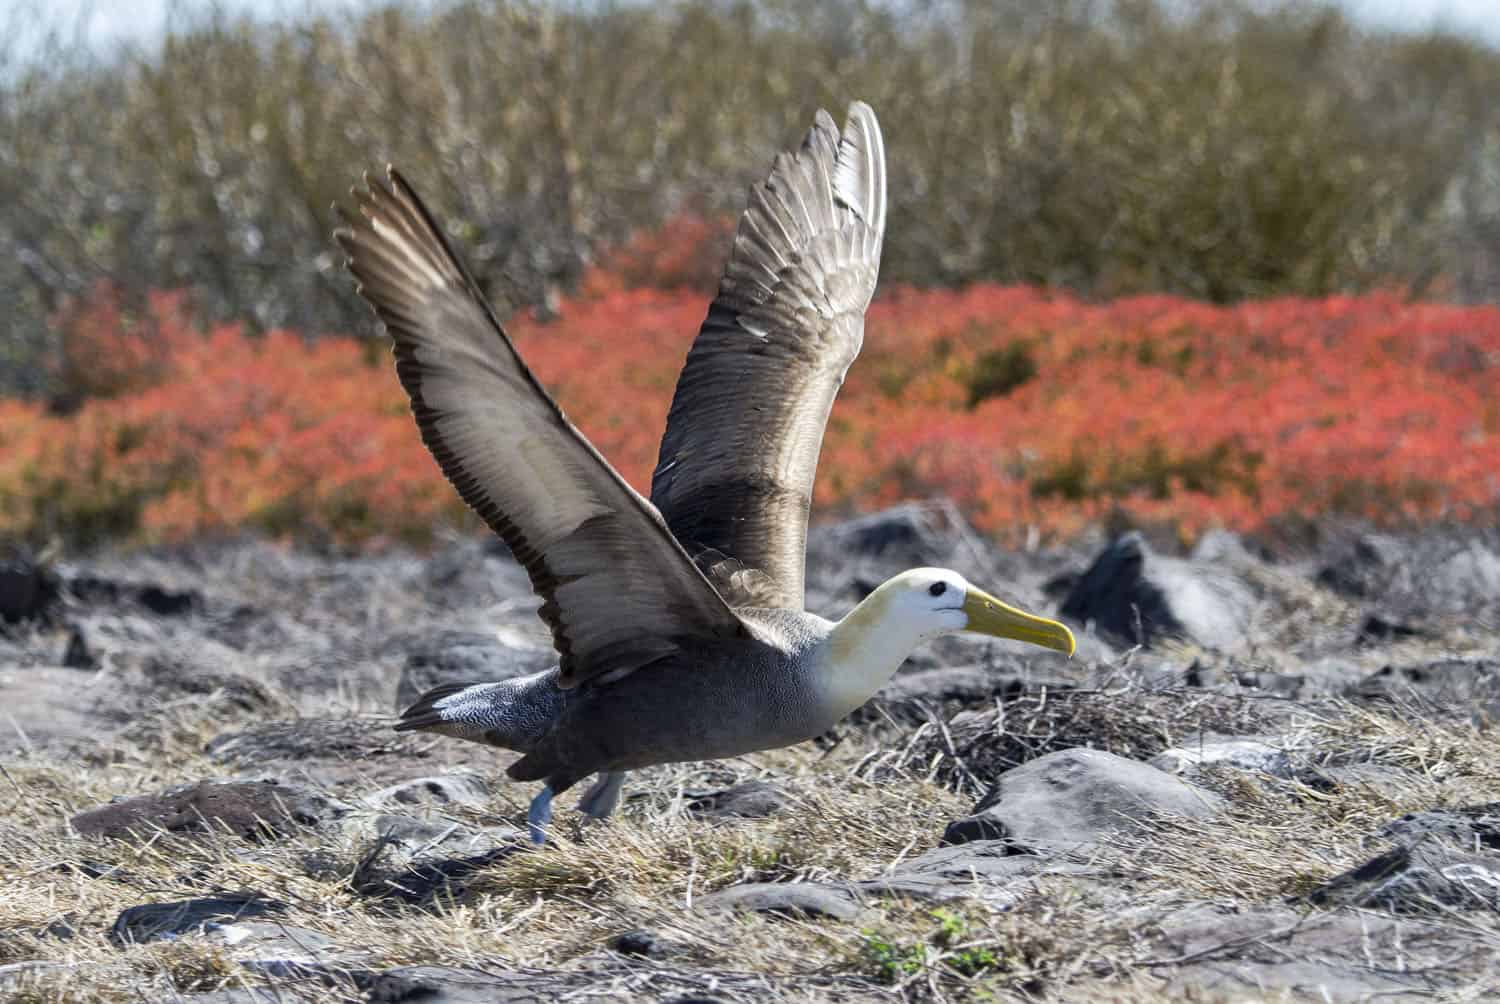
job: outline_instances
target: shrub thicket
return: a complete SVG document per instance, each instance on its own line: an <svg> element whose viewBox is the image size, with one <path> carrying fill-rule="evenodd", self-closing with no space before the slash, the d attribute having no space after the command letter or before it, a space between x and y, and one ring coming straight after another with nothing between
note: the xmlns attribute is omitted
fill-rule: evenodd
<svg viewBox="0 0 1500 1004"><path fill-rule="evenodd" d="M687 209L711 220L738 209L746 185L805 127L813 108L863 96L877 107L888 133L893 199L884 273L888 279L931 286L985 280L1042 282L1093 297L1159 290L1217 301L1393 286L1468 299L1496 296L1500 254L1500 54L1459 38L1363 35L1331 7L1090 0L914 3L681 0L669 4L565 5L455 0L418 13L391 5L337 22L324 18L260 25L217 18L181 25L158 51L97 58L62 49L22 60L13 46L0 77L0 300L9 308L0 339L0 387L75 395L47 384L37 360L58 350L44 319L104 277L141 313L149 289L189 288L203 316L314 333L368 324L329 248L330 206L363 168L397 161L439 208L492 294L513 303L542 303L576 283L599 246Z"/></svg>
<svg viewBox="0 0 1500 1004"><path fill-rule="evenodd" d="M1390 295L1275 300L1224 308L1160 295L1096 305L1030 288L978 284L962 291L894 289L870 308L864 352L851 369L829 423L815 494L821 516L933 493L951 495L980 527L1014 543L1036 534L1065 536L1119 514L1177 527L1187 536L1212 524L1249 530L1282 517L1339 512L1395 523L1434 517L1493 520L1500 489L1500 308L1403 303ZM70 416L48 415L41 404L0 399L0 536L81 543L120 536L157 540L243 528L315 540L421 539L463 510L420 443L386 352L370 339L326 338L310 344L287 331L252 337L235 325L195 331L177 298L159 295L134 319L104 294L75 318L66 340L74 353L133 361ZM512 326L520 349L585 433L637 488L647 489L675 379L706 304L700 293L626 288L612 275L589 275L583 287L599 292L564 304L560 318L543 323L524 317ZM996 344L1026 345L1025 364L988 362ZM142 353L133 332L149 323L168 352Z"/></svg>

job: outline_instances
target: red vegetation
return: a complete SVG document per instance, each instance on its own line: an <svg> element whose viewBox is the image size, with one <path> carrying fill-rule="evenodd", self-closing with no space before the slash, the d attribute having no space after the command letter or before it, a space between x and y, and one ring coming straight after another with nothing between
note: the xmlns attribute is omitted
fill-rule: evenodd
<svg viewBox="0 0 1500 1004"><path fill-rule="evenodd" d="M1069 534L1119 508L1143 520L1175 523L1186 535L1214 524L1246 529L1289 514L1352 513L1383 520L1493 517L1500 494L1500 309L1406 303L1393 296L1271 301L1219 308L1164 296L1095 305L1029 288L978 286L962 291L891 290L869 310L865 347L836 405L825 443L815 499L822 514L933 494L951 494L980 526L998 534ZM234 325L196 331L173 296L159 296L132 322L106 299L73 317L75 350L96 361L85 383L95 393L75 413L57 417L30 403L0 399L0 534L129 535L155 540L238 526L352 542L378 537L418 538L461 508L421 446L383 345L328 338L311 345L287 331L251 338ZM601 275L551 323L514 322L519 348L576 422L633 484L646 491L676 374L707 305L703 294L634 288Z"/></svg>

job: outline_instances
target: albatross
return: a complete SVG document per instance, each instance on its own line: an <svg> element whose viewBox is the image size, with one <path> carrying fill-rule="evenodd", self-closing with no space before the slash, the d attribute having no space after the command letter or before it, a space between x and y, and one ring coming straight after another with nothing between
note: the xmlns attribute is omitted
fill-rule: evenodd
<svg viewBox="0 0 1500 1004"><path fill-rule="evenodd" d="M664 763L722 758L794 744L820 735L875 694L918 644L945 633L971 631L1073 654L1074 639L1065 625L1010 606L945 568L916 568L888 579L836 622L804 611L805 542L815 470L829 410L863 339L864 313L875 289L887 212L884 142L873 110L855 101L842 128L820 110L798 151L778 154L766 181L752 187L719 288L679 376L648 498L637 493L575 427L526 366L476 282L410 184L392 167L385 183L366 176L336 236L361 294L392 337L396 368L424 442L461 497L505 543L528 574L559 658L556 667L525 677L477 685L442 685L428 692L401 715L396 730L421 730L522 753L507 771L515 781L544 781L527 814L532 840L544 841L555 795L596 774L578 808L601 820L617 807L626 771Z"/></svg>

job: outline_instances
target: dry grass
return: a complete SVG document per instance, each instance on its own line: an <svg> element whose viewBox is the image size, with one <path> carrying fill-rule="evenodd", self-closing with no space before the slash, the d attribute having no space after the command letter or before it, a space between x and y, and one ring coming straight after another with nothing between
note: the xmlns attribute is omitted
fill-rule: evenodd
<svg viewBox="0 0 1500 1004"><path fill-rule="evenodd" d="M826 754L809 745L719 764L671 767L642 773L613 823L579 829L565 810L553 845L505 857L419 906L363 895L352 878L369 842L354 833L303 832L277 842L250 843L223 833L193 838L157 833L135 842L81 840L64 831L68 815L111 798L221 774L223 767L191 751L209 722L176 731L149 760L136 753L90 767L24 760L7 765L0 781L0 965L37 959L60 964L6 990L18 1001L157 999L239 985L248 978L228 950L196 937L117 949L105 938L111 922L127 906L249 889L286 904L283 922L321 932L361 952L355 970L418 963L579 973L627 998L715 985L732 999L815 1000L917 999L1082 1000L1105 986L1113 1001L1159 1000L1160 981L1135 964L1153 957L1151 920L1195 898L1251 905L1284 903L1370 856L1366 835L1403 811L1500 800L1500 738L1490 731L1331 704L1300 719L1291 743L1301 755L1375 761L1415 771L1409 787L1391 794L1350 787L1328 791L1225 771L1208 780L1231 798L1231 810L1215 820L1161 821L1145 836L1113 846L1095 862L1107 866L1108 882L1048 876L1008 912L873 899L857 923L705 913L694 906L708 892L743 882L874 878L931 847L945 822L965 813L971 801L915 772L891 769L872 782L857 770L877 749L863 733ZM764 819L709 821L687 813L688 792L768 773L792 791L792 809ZM677 952L662 961L628 960L606 950L611 937L647 928ZM504 788L493 805L443 813L468 825L521 824L524 805ZM319 987L320 1000L359 999L353 983ZM1495 919L1466 917L1462 922L1500 940ZM1135 716L1155 706L1122 701Z"/></svg>

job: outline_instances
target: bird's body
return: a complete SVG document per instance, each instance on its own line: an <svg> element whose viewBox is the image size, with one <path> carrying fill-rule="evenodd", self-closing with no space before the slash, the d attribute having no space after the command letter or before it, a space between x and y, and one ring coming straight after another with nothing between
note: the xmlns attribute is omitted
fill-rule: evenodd
<svg viewBox="0 0 1500 1004"><path fill-rule="evenodd" d="M838 718L811 667L821 658L831 623L813 615L785 610L742 608L736 611L753 630L751 639L691 641L679 652L633 672L620 681L573 689L559 687L557 668L500 684L480 685L504 690L468 695L477 702L472 716L445 722L441 710L418 704L406 712L404 726L421 719L422 728L525 753L508 771L517 780L545 780L555 793L596 772L625 770L674 761L727 757L796 743L825 732ZM660 728L661 708L673 708L673 728Z"/></svg>
<svg viewBox="0 0 1500 1004"><path fill-rule="evenodd" d="M855 102L842 132L820 111L799 152L777 156L768 181L752 189L721 284L679 378L648 501L631 489L570 423L525 366L480 291L419 199L398 174L355 193L361 210L338 235L362 292L393 336L398 372L425 442L463 498L505 540L544 600L540 612L559 652L559 667L518 681L434 689L404 713L397 729L420 729L519 751L512 777L547 782L530 815L536 838L550 818L550 797L593 773L601 777L580 803L591 816L614 809L625 772L654 764L725 757L793 744L819 735L875 693L917 644L939 633L969 629L1072 652L1073 640L1066 627L1007 606L944 569L916 569L890 579L836 623L803 611L804 546L817 458L832 401L862 343L864 312L875 287L886 213L884 144L872 110Z"/></svg>

